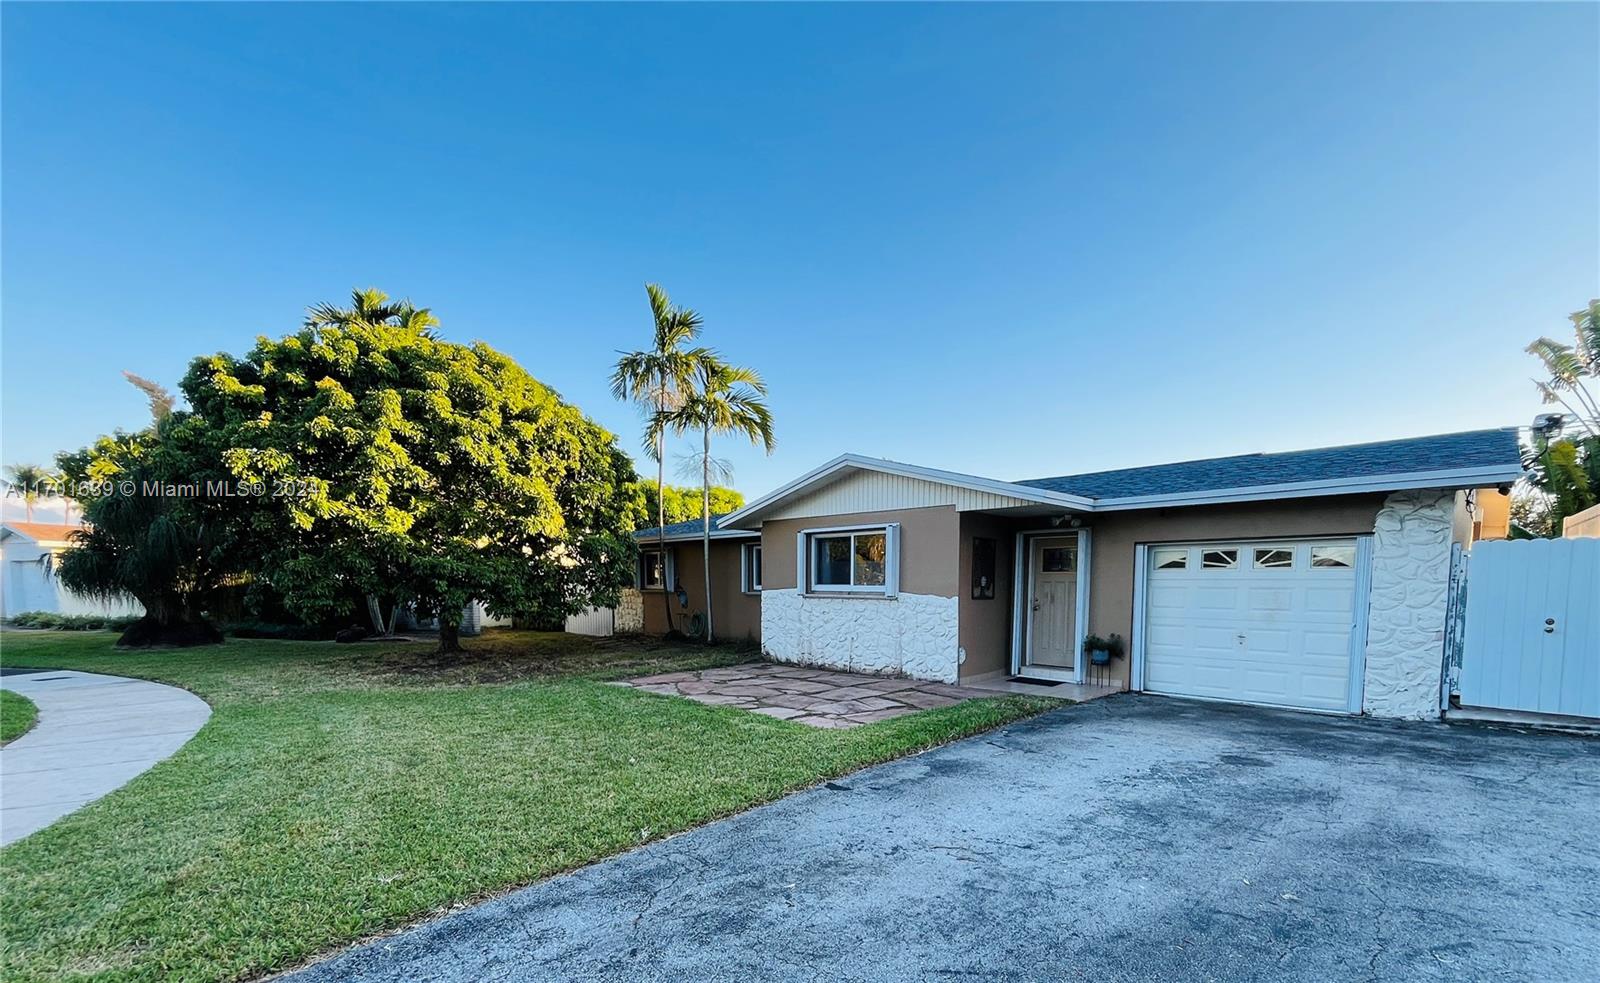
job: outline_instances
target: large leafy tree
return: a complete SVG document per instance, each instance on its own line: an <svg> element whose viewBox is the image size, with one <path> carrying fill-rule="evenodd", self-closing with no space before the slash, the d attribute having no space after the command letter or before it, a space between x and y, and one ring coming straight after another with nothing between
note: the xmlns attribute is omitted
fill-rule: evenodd
<svg viewBox="0 0 1600 983"><path fill-rule="evenodd" d="M775 445L772 415L765 401L766 387L759 374L750 369L730 365L709 351L700 358L694 385L678 408L667 415L666 424L676 433L697 433L703 442L699 456L702 478L702 553L706 611L706 641L715 641L710 556L712 459L711 444L713 436L735 435L763 446L770 455Z"/></svg>
<svg viewBox="0 0 1600 983"><path fill-rule="evenodd" d="M1548 373L1548 380L1534 380L1546 404L1560 405L1565 411L1560 424L1534 432L1524 454L1531 484L1547 498L1550 535L1559 535L1564 518L1600 502L1600 385L1595 385L1600 376L1600 300L1592 300L1587 308L1571 314L1575 342L1568 344L1542 336L1525 350L1539 358Z"/></svg>
<svg viewBox="0 0 1600 983"><path fill-rule="evenodd" d="M481 599L492 612L550 621L589 606L614 605L633 551L627 484L636 476L614 438L504 355L481 343L468 346L440 340L432 314L374 291L360 291L351 308L315 307L302 330L279 339L261 338L243 358L220 354L195 360L181 386L196 415L208 422L211 451L232 479L253 484L267 494L237 501L234 520L253 544L257 570L294 610L311 619L339 610L361 594L410 599L440 620L440 650L459 651L459 625L466 602Z"/></svg>
<svg viewBox="0 0 1600 983"><path fill-rule="evenodd" d="M107 600L131 596L143 605L146 615L124 632L119 645L194 645L221 641L221 634L207 622L204 614L220 590L237 578L242 554L228 515L229 499L205 494L208 481L222 478L209 455L205 422L186 412L173 411L170 396L160 411L152 397L153 423L137 433L117 432L81 450L59 455L57 461L67 485L77 497L87 525L75 535L74 547L62 553L58 575L67 588L81 595Z"/></svg>
<svg viewBox="0 0 1600 983"><path fill-rule="evenodd" d="M630 487L636 526L653 526L663 517L667 525L685 522L698 517L702 509L702 488L666 484L660 503L654 482L638 481ZM744 496L734 488L714 484L710 491L712 514L721 514L736 510L745 504ZM696 458L694 478L700 478L700 469Z"/></svg>
<svg viewBox="0 0 1600 983"><path fill-rule="evenodd" d="M689 347L699 334L702 323L700 315L691 309L675 306L662 286L653 283L645 285L653 319L652 343L649 348L619 354L611 379L612 393L618 399L636 403L647 413L643 444L647 455L657 463L656 490L656 521L659 549L665 556L665 440L669 415L682 407L687 395L694 385L699 365L710 354L703 348ZM662 599L667 624L671 625L670 585L666 585Z"/></svg>

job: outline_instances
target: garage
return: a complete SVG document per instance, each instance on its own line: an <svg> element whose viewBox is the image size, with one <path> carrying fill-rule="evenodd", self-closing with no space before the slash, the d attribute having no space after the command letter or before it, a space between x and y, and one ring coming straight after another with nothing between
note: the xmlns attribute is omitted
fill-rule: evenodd
<svg viewBox="0 0 1600 983"><path fill-rule="evenodd" d="M1155 693L1323 711L1358 712L1360 707L1359 665L1356 653L1358 594L1364 593L1360 540L1346 539L1194 543L1145 546L1144 559L1143 689Z"/></svg>

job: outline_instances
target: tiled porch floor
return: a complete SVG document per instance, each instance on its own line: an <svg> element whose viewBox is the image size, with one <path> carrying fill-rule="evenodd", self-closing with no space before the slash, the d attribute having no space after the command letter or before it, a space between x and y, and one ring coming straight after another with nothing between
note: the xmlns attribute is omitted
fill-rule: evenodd
<svg viewBox="0 0 1600 983"><path fill-rule="evenodd" d="M992 696L996 693L930 682L763 662L752 662L736 666L637 678L617 683L652 692L680 696L704 703L739 707L768 716L825 728L847 728L920 710L952 705L967 698Z"/></svg>

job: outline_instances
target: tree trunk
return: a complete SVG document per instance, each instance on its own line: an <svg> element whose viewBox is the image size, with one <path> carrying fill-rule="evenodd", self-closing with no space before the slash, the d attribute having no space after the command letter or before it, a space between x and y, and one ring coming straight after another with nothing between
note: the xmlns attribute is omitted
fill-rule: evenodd
<svg viewBox="0 0 1600 983"><path fill-rule="evenodd" d="M402 605L397 599L392 607L386 630L383 634L391 636L395 634L396 626Z"/></svg>
<svg viewBox="0 0 1600 983"><path fill-rule="evenodd" d="M664 434L657 433L656 442L656 454L658 462L658 538L662 585L662 600L665 619L665 633L671 634L674 628L670 595L672 585L667 583L668 564L666 549L664 495ZM665 401L663 397L659 405L660 412L665 413Z"/></svg>
<svg viewBox="0 0 1600 983"><path fill-rule="evenodd" d="M464 651L460 643L459 624L459 615L456 620L447 622L442 617L439 622L439 642L438 653L442 654L459 653Z"/></svg>
<svg viewBox="0 0 1600 983"><path fill-rule="evenodd" d="M373 594L366 594L366 602L369 619L375 633L379 635L386 634L379 598Z"/></svg>
<svg viewBox="0 0 1600 983"><path fill-rule="evenodd" d="M703 571L705 590L706 618L706 643L714 643L713 612L711 570L709 555L710 531L709 493L711 480L709 451L710 443L710 426L703 429L703 456L702 460L703 480L702 512L703 524Z"/></svg>

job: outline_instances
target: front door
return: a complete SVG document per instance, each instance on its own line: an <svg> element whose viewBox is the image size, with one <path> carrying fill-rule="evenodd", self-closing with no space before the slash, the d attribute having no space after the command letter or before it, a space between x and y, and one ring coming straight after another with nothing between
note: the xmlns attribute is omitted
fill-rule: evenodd
<svg viewBox="0 0 1600 983"><path fill-rule="evenodd" d="M1070 670L1076 669L1077 629L1077 588L1079 569L1078 539L1071 537L1033 539L1030 551L1031 609L1029 616L1028 664L1047 668Z"/></svg>

